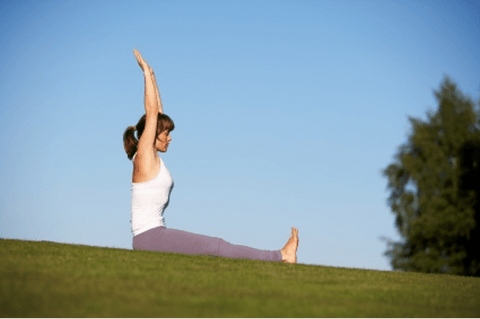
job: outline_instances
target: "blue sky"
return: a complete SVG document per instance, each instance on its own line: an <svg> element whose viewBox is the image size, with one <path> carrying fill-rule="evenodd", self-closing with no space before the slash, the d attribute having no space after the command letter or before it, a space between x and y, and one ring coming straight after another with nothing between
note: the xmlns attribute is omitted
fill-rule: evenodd
<svg viewBox="0 0 480 319"><path fill-rule="evenodd" d="M122 135L128 125L134 125L143 113L143 77L131 51L136 47L155 70L165 110L177 123L169 153L161 155L176 182L165 216L168 227L224 238L230 242L265 249L280 249L288 238L291 225L300 230L299 262L340 267L391 270L388 260L383 254L387 247L381 236L399 239L387 201L386 179L381 174L409 133L408 115L423 118L427 110L437 108L433 92L448 74L465 93L478 100L480 85L480 4L469 1L102 1L1 1L0 6L0 182L0 238L42 240L131 249L130 199L132 166L123 150Z"/></svg>

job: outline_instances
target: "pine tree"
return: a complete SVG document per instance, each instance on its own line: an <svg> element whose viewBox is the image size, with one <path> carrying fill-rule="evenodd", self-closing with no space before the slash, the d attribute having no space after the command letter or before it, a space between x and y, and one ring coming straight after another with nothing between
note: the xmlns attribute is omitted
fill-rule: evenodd
<svg viewBox="0 0 480 319"><path fill-rule="evenodd" d="M479 237L480 220L479 216L480 202L479 178L480 158L480 138L479 115L471 98L465 96L447 76L441 84L440 90L434 92L439 107L436 112L428 111L426 121L410 117L412 131L406 143L400 146L393 162L382 172L388 179L388 188L391 192L388 201L392 211L396 215L395 224L402 238L400 242L388 241L388 248L386 254L391 260L392 267L398 270L480 276Z"/></svg>

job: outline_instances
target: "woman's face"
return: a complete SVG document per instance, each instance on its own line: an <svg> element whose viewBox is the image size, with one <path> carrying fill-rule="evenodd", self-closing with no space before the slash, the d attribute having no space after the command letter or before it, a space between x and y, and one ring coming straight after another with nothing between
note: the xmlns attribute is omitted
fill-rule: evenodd
<svg viewBox="0 0 480 319"><path fill-rule="evenodd" d="M156 149L161 152L166 152L168 148L169 144L172 139L169 131L166 130L157 136L157 137L155 145Z"/></svg>

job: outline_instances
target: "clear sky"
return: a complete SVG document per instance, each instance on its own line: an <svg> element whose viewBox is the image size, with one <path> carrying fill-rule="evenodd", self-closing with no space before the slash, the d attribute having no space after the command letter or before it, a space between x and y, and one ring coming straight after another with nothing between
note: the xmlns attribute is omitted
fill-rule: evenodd
<svg viewBox="0 0 480 319"><path fill-rule="evenodd" d="M265 249L280 249L288 238L291 225L299 228L298 262L340 267L391 270L382 236L399 240L388 203L387 180L380 172L391 163L398 147L405 142L410 128L407 116L424 117L427 110L437 108L433 93L447 74L476 101L480 86L480 4L473 1L336 1L106 1L0 1L0 238L39 240L131 249L130 201L132 165L123 149L122 134L129 124L134 126L143 113L143 77L131 50L136 47L155 70L166 113L174 119L176 126L168 153L161 155L176 183L165 215L167 227L220 237L230 242Z"/></svg>

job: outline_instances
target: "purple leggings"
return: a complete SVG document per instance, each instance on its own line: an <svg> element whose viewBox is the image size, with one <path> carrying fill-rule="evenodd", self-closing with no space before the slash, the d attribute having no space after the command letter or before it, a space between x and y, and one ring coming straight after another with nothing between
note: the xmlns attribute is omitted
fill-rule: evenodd
<svg viewBox="0 0 480 319"><path fill-rule="evenodd" d="M245 246L231 244L220 238L205 236L174 229L168 229L164 227L156 227L133 237L133 248L137 250L144 250L199 255L211 255L232 258L236 258L253 259L267 261L282 261L281 251L271 251L255 249Z"/></svg>

